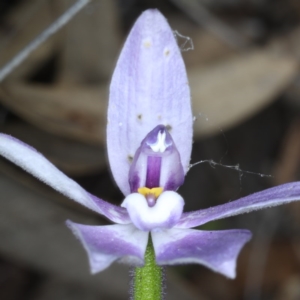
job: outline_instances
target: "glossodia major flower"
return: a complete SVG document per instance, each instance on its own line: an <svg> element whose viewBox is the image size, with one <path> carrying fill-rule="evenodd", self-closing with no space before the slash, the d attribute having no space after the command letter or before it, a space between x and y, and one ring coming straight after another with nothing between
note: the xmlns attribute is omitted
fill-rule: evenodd
<svg viewBox="0 0 300 300"><path fill-rule="evenodd" d="M120 207L110 204L89 193L61 172L42 155L34 149L11 136L0 134L0 154L30 173L59 192L106 217L115 224L106 226L93 226L78 224L68 221L68 225L79 239L88 253L92 273L104 270L114 261L126 262L133 266L142 266L148 241L151 234L157 265L169 265L191 263L199 263L230 278L235 278L236 259L242 247L252 236L248 230L205 231L190 229L211 221L289 202L300 199L300 182L290 183L266 190L222 205L193 212L183 213L184 200L176 191L183 182L189 166L192 143L192 117L188 81L183 61L171 29L163 16L156 10L148 10L141 15L131 31L122 51L112 78L108 111L107 142L109 162L115 180L125 197Z"/></svg>

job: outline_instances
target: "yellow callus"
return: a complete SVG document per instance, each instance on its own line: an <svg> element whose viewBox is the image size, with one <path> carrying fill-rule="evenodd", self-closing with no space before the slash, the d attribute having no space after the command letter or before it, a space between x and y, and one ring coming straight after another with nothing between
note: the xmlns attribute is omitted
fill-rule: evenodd
<svg viewBox="0 0 300 300"><path fill-rule="evenodd" d="M150 194L154 195L156 199L158 198L163 191L163 188L161 187L157 187L149 189L150 188L144 187L140 187L142 188L138 188L138 193L139 193L145 196L145 197Z"/></svg>

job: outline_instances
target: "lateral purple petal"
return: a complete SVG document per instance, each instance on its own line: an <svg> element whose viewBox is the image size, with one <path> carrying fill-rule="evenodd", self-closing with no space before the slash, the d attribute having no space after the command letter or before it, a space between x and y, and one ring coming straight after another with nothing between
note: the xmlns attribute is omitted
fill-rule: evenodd
<svg viewBox="0 0 300 300"><path fill-rule="evenodd" d="M131 224L125 225L94 226L85 225L74 223L70 221L67 221L67 225L83 245L88 255L91 272L96 273L105 269L115 261L117 261L129 264L133 266L142 266L144 263L144 256L148 240L148 233L140 231Z"/></svg>
<svg viewBox="0 0 300 300"><path fill-rule="evenodd" d="M244 244L250 240L251 236L251 232L247 230L235 230L213 231L202 231L190 229L174 229L157 232L152 232L152 238L156 256L156 261L158 265L170 265L191 263L195 263L203 265L214 271L222 274L230 278L235 278L236 274L236 263L238 255Z"/></svg>
<svg viewBox="0 0 300 300"><path fill-rule="evenodd" d="M90 194L86 191L74 181L68 177L59 170L41 154L33 148L17 139L5 134L0 134L0 154L7 159L20 167L54 189L75 201L105 216L112 221L116 223L125 224L131 223L127 211L123 208L113 205L98 198Z"/></svg>
<svg viewBox="0 0 300 300"><path fill-rule="evenodd" d="M241 214L250 212L264 208L267 208L284 204L294 201L300 200L300 182L292 182L264 190L225 204L192 212L184 213L175 228L192 228L206 223L210 221L216 220Z"/></svg>
<svg viewBox="0 0 300 300"><path fill-rule="evenodd" d="M126 196L130 191L128 180L128 174L131 161L141 142L149 132L159 124L165 125L169 129L180 155L183 168L186 173L189 165L192 142L192 116L188 81L184 64L173 33L166 20L158 10L147 10L137 20L126 41L116 66L111 82L108 112L107 141L109 161L114 178L119 187Z"/></svg>

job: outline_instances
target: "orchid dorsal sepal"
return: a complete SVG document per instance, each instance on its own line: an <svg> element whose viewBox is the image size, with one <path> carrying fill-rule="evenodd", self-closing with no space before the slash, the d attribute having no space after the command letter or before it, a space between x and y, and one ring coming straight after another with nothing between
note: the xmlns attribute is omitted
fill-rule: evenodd
<svg viewBox="0 0 300 300"><path fill-rule="evenodd" d="M166 127L170 133L180 155L180 162L184 174L189 170L192 142L193 115L192 117L190 90L184 62L173 32L164 16L155 8L142 13L135 23L123 47L114 71L110 87L108 113L107 138L108 156L113 176L121 191L126 195L133 191L130 187L126 176L129 171L132 160L141 142L150 131L160 124ZM137 187L146 185L142 184Z"/></svg>

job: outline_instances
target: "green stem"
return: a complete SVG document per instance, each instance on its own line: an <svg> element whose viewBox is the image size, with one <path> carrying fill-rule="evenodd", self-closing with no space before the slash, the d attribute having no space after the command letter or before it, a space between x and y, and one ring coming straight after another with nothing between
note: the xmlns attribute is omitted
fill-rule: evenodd
<svg viewBox="0 0 300 300"><path fill-rule="evenodd" d="M162 267L157 266L155 259L155 254L152 242L151 236L150 235L145 255L145 265L139 268L139 267L135 268L134 274L133 299L136 300L159 300L163 299L162 291L163 271Z"/></svg>

